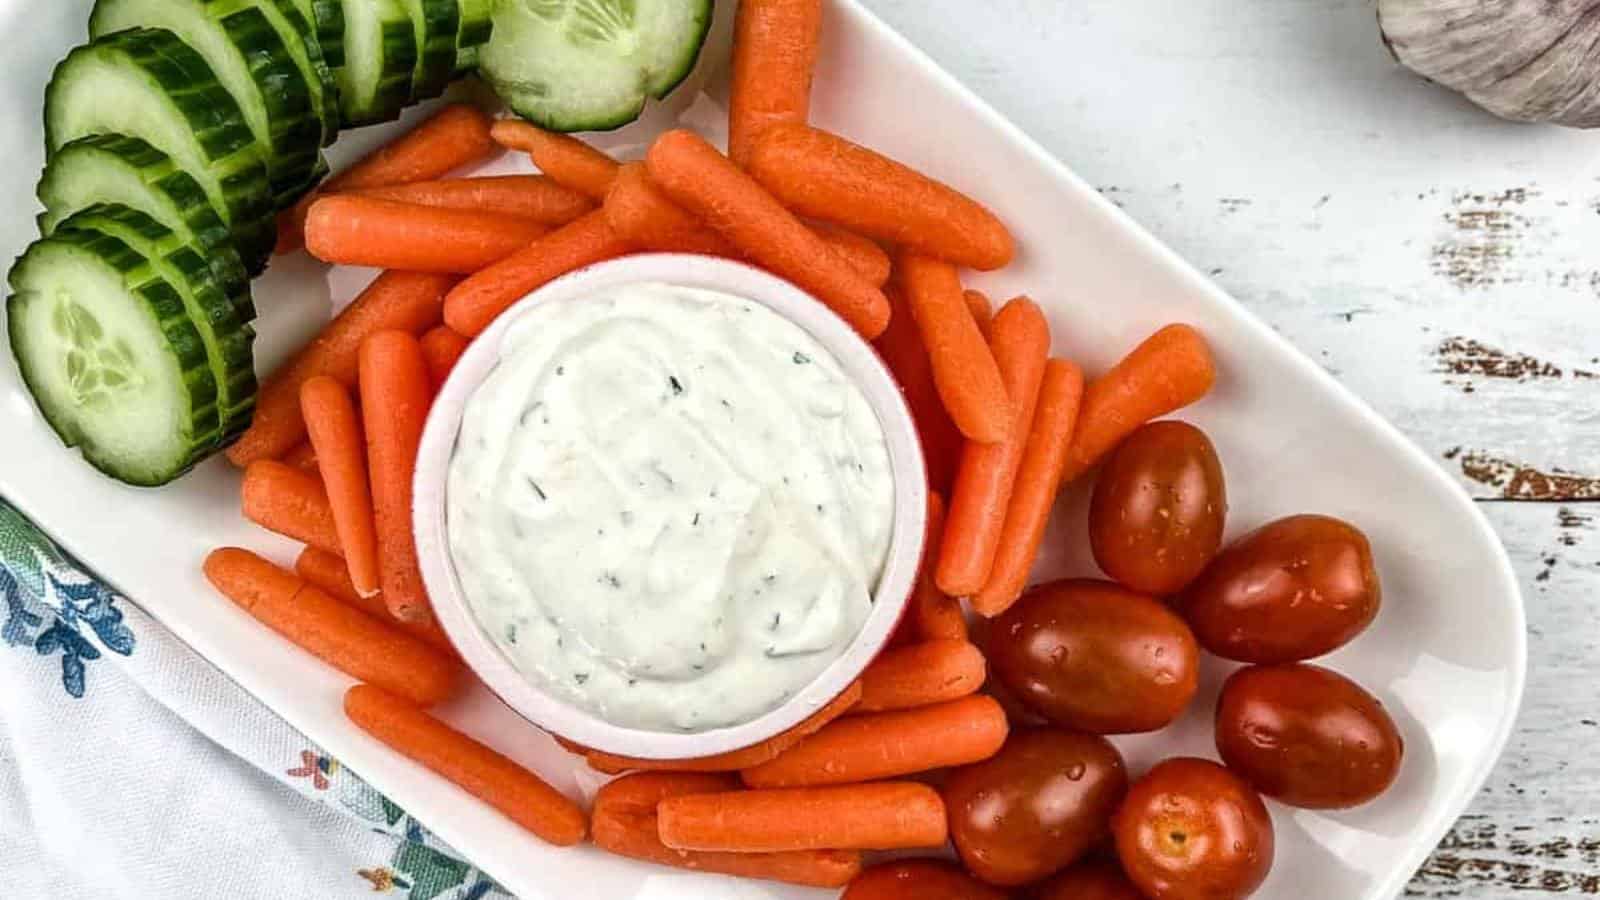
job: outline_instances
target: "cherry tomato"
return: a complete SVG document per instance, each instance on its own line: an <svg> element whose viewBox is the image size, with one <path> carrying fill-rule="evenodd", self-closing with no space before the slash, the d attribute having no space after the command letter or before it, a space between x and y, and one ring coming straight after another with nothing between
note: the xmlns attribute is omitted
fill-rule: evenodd
<svg viewBox="0 0 1600 900"><path fill-rule="evenodd" d="M1309 664L1246 667L1234 673L1225 683L1216 712L1216 744L1224 762L1264 794L1294 806L1315 809L1349 808L1369 801L1385 791L1395 781L1403 756L1403 738L1380 702L1356 683L1330 670Z"/></svg>
<svg viewBox="0 0 1600 900"><path fill-rule="evenodd" d="M1201 645L1218 655L1243 662L1266 663L1293 662L1325 654L1347 643L1370 624L1380 608L1381 592L1369 542L1363 533L1348 523L1327 516L1299 515L1274 521L1230 545L1183 594L1178 603Z"/></svg>
<svg viewBox="0 0 1600 900"><path fill-rule="evenodd" d="M1126 792L1128 780L1121 754L1104 737L1048 727L1013 732L998 755L952 772L943 789L952 839L967 869L982 880L1001 886L1015 886L1038 880L1073 863L1109 832L1109 818Z"/></svg>
<svg viewBox="0 0 1600 900"><path fill-rule="evenodd" d="M1095 482L1089 514L1089 536L1095 560L1107 574L1130 589L1156 595L1174 594L1194 580L1221 548L1227 504L1223 470L1211 440L1197 427L1178 421L1160 421L1144 425L1125 439L1109 457Z"/></svg>
<svg viewBox="0 0 1600 900"><path fill-rule="evenodd" d="M884 863L865 870L846 889L840 900L1006 900L1005 894L973 879L954 864L942 860L916 859Z"/></svg>
<svg viewBox="0 0 1600 900"><path fill-rule="evenodd" d="M994 674L1021 702L1056 723L1097 734L1135 733L1156 730L1172 722L1192 700L1198 685L1198 646L1183 620L1158 601L1105 581L1067 580L1036 587L992 623L988 658Z"/></svg>
<svg viewBox="0 0 1600 900"><path fill-rule="evenodd" d="M1042 886L1036 894L1036 900L1145 900L1145 896L1137 890L1114 862L1096 860L1079 864L1065 871Z"/></svg>
<svg viewBox="0 0 1600 900"><path fill-rule="evenodd" d="M1118 856L1129 879L1152 900L1238 900L1252 894L1266 877L1274 858L1274 836L1270 816L1260 796L1242 779L1217 763L1197 758L1173 758L1160 763L1133 784L1126 799L1112 819Z"/></svg>

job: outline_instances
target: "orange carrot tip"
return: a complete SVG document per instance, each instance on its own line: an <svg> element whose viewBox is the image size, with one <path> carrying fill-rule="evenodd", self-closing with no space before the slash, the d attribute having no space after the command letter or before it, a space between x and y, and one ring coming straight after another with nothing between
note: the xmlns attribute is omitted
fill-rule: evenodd
<svg viewBox="0 0 1600 900"><path fill-rule="evenodd" d="M557 183L583 194L598 202L603 202L620 165L606 154L571 136L547 131L521 120L502 119L495 122L490 131L493 139L505 147L527 153L540 171Z"/></svg>
<svg viewBox="0 0 1600 900"><path fill-rule="evenodd" d="M313 340L263 383L258 393L253 423L225 453L232 464L243 467L257 460L281 457L307 436L300 408L301 384L315 375L330 375L349 388L356 384L358 347L368 335L389 329L419 333L440 322L445 293L453 282L450 276L398 271L383 272Z"/></svg>
<svg viewBox="0 0 1600 900"><path fill-rule="evenodd" d="M269 530L309 545L336 553L342 552L342 546L326 491L318 477L274 460L261 460L248 466L241 484L241 507L245 518Z"/></svg>
<svg viewBox="0 0 1600 900"><path fill-rule="evenodd" d="M883 333L891 312L885 294L769 193L702 138L681 128L661 135L650 148L646 161L651 179L665 194L736 247L746 258L809 291L869 340Z"/></svg>
<svg viewBox="0 0 1600 900"><path fill-rule="evenodd" d="M463 683L464 671L456 660L395 627L334 598L252 552L235 548L222 548L209 555L203 567L207 577L218 590L259 621L293 643L337 669L418 704L431 705L449 698Z"/></svg>
<svg viewBox="0 0 1600 900"><path fill-rule="evenodd" d="M1014 409L996 360L967 307L958 274L951 264L909 253L902 253L896 262L898 276L927 351L938 393L953 422L969 440L980 443L998 443L1006 438L1011 428Z"/></svg>
<svg viewBox="0 0 1600 900"><path fill-rule="evenodd" d="M1208 393L1217 375L1211 351L1203 336L1190 325L1176 324L1164 327L1145 340L1105 374L1089 383L1085 390L1062 483L1069 483L1089 469L1138 426L1196 402Z"/></svg>
<svg viewBox="0 0 1600 900"><path fill-rule="evenodd" d="M310 255L329 263L426 272L465 274L475 272L523 248L548 231L547 227L532 220L479 211L426 206L352 194L324 196L312 205L305 224L305 244Z"/></svg>
<svg viewBox="0 0 1600 900"><path fill-rule="evenodd" d="M451 171L484 159L493 154L495 145L490 139L488 117L474 107L458 104L445 107L413 129L329 179L316 191L310 192L292 207L279 215L277 254L291 252L303 246L306 217L311 206L323 192L364 189L436 179Z"/></svg>
<svg viewBox="0 0 1600 900"><path fill-rule="evenodd" d="M339 541L354 587L361 596L371 597L379 592L378 554L366 463L366 447L358 413L347 389L334 378L324 375L307 380L301 390L301 405L330 507Z"/></svg>
<svg viewBox="0 0 1600 900"><path fill-rule="evenodd" d="M960 265L989 271L1008 264L1016 253L1011 233L990 210L958 191L899 162L833 134L796 122L779 122L764 128L756 138L745 164L752 176L796 214L831 221L871 238Z"/></svg>
<svg viewBox="0 0 1600 900"><path fill-rule="evenodd" d="M418 341L409 334L391 331L370 336L360 346L359 378L376 536L378 544L379 582L390 613L402 623L432 622L431 606L422 583L411 522L413 476L417 452L433 394L431 378Z"/></svg>
<svg viewBox="0 0 1600 900"><path fill-rule="evenodd" d="M582 809L534 773L483 744L441 722L409 702L370 685L356 685L345 694L345 713L352 722L395 750L449 780L547 842L561 847L581 843L589 827Z"/></svg>

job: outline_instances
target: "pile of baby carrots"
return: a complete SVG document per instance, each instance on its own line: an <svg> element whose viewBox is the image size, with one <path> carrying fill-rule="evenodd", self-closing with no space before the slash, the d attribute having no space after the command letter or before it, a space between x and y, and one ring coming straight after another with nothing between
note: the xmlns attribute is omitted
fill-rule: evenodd
<svg viewBox="0 0 1600 900"><path fill-rule="evenodd" d="M662 134L641 162L620 163L576 139L453 105L336 177L280 220L280 251L304 248L326 262L386 270L318 336L263 383L253 424L227 454L243 471L242 508L249 520L307 545L290 572L245 549L219 548L205 562L206 575L225 596L302 648L363 682L346 695L346 714L364 730L479 797L544 840L567 846L585 838L616 854L667 865L817 886L842 887L862 875L862 851L943 847L948 829L940 794L914 778L995 755L1010 731L1004 710L983 688L986 659L970 639L962 598L982 617L998 616L1022 595L1056 495L1140 425L1195 401L1209 391L1215 371L1203 337L1181 323L1157 331L1108 371L1088 382L1073 361L1050 357L1051 335L1041 307L1023 295L999 306L962 283L960 269L1001 269L1016 253L1011 232L981 203L901 163L807 123L822 0L742 0L736 19L728 155L686 130ZM845 692L796 728L754 746L707 758L664 762L623 757L564 743L599 772L624 775L600 789L588 814L538 777L425 712L458 692L469 677L433 618L418 568L411 526L411 475L431 398L469 342L527 292L580 267L641 250L698 253L746 260L804 287L875 344L902 386L929 460L930 510L925 567L892 645ZM541 175L448 178L505 150L527 154Z"/></svg>

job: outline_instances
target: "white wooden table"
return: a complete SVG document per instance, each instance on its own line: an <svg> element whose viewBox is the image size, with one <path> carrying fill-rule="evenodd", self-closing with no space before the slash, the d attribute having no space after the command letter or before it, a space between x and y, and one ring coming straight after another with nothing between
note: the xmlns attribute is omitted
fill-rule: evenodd
<svg viewBox="0 0 1600 900"><path fill-rule="evenodd" d="M1470 811L1414 879L1407 896L1551 898L1600 894L1600 635L1600 186L1600 135L1504 123L1397 67L1380 44L1371 0L865 0L875 11L1401 427L1479 500L1507 546L1522 578L1530 622L1530 674L1521 720L1501 763Z"/></svg>

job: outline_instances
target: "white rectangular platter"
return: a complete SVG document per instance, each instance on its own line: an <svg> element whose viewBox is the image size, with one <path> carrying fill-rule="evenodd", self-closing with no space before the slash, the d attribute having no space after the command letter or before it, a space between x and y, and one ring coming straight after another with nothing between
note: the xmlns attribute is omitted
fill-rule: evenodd
<svg viewBox="0 0 1600 900"><path fill-rule="evenodd" d="M1425 457L1344 389L852 0L829 5L813 120L928 171L987 202L1013 227L1022 250L1016 265L972 282L999 298L1026 291L1049 312L1057 351L1098 372L1162 323L1184 320L1202 329L1216 349L1221 373L1216 394L1185 415L1213 436L1228 472L1231 536L1286 513L1323 512L1355 521L1372 537L1385 587L1385 608L1371 631L1327 660L1377 693L1396 717L1406 740L1406 764L1394 790L1367 808L1331 815L1272 806L1278 837L1278 863L1259 897L1303 900L1372 900L1396 896L1490 770L1514 720L1525 668L1523 605L1499 543L1466 496ZM158 492L124 488L98 475L61 447L32 406L7 353L0 356L0 492L217 666L525 900L589 897L598 900L802 900L826 893L659 869L609 857L592 849L558 850L543 845L479 802L361 734L340 713L347 679L285 643L215 594L199 574L203 555L225 543L256 547L288 563L293 548L244 523L238 514L237 473L217 460ZM0 106L6 166L0 173L0 256L12 257L33 238L34 180L42 163L41 102L50 68L83 35L89 0L43 4L0 0L0 24L31 37L11 49ZM330 275L320 264L298 257L280 260L257 286L263 371L276 363L360 287L359 272ZM601 781L480 690L443 711L453 722L535 769L575 796L591 792ZM1194 707L1182 722L1160 735L1118 740L1135 773L1168 754L1213 755L1209 723L1217 688L1228 667L1211 661ZM1082 488L1060 502L1037 578L1095 573L1083 539ZM341 141L335 161L381 140L392 128L369 129Z"/></svg>

